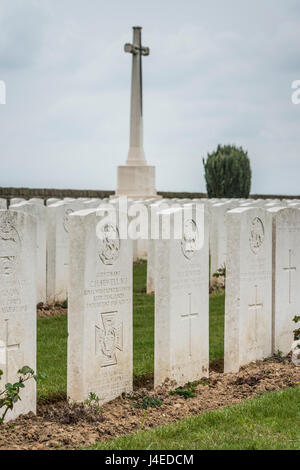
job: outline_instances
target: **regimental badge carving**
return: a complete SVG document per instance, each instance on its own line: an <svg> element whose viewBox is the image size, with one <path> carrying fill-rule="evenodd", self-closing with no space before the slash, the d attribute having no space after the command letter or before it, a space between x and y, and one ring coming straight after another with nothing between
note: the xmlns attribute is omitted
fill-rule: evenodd
<svg viewBox="0 0 300 470"><path fill-rule="evenodd" d="M65 212L63 219L63 225L64 229L68 234L69 230L70 218L69 216L75 211L72 209L68 208Z"/></svg>
<svg viewBox="0 0 300 470"><path fill-rule="evenodd" d="M17 264L19 256L21 245L21 241L18 232L14 226L13 218L8 214L1 220L0 229L0 274L2 278L8 278L12 276L16 269Z"/></svg>
<svg viewBox="0 0 300 470"><path fill-rule="evenodd" d="M96 355L102 355L102 362L101 367L103 367L117 364L117 350L122 351L123 349L123 326L122 322L117 322L117 310L112 312L106 312L100 314L100 325L96 325L95 342L95 349Z"/></svg>
<svg viewBox="0 0 300 470"><path fill-rule="evenodd" d="M197 244L199 235L197 225L195 221L191 219L189 219L185 221L184 226L184 232L183 237L181 243L181 249L183 254L186 259L191 260L194 254L197 249Z"/></svg>
<svg viewBox="0 0 300 470"><path fill-rule="evenodd" d="M251 223L250 232L250 239L249 237L250 247L252 251L252 252L256 254L260 249L264 241L264 227L263 223L259 217L255 217L252 221Z"/></svg>
<svg viewBox="0 0 300 470"><path fill-rule="evenodd" d="M99 237L99 256L103 264L108 265L112 265L117 259L119 255L120 249L120 241L119 232L117 227L111 224L106 224L103 228L101 233Z"/></svg>

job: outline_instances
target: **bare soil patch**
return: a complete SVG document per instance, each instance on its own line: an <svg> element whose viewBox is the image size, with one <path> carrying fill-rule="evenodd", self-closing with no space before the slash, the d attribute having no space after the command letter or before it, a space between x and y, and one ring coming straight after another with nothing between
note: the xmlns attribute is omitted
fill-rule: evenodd
<svg viewBox="0 0 300 470"><path fill-rule="evenodd" d="M67 307L59 304L51 305L44 304L40 302L37 306L37 317L40 318L52 317L56 316L65 315L67 314Z"/></svg>
<svg viewBox="0 0 300 470"><path fill-rule="evenodd" d="M80 404L71 406L65 401L59 401L53 404L44 404L38 406L37 416L30 414L22 416L17 419L2 426L0 436L0 449L72 449L93 444L98 441L105 440L140 430L143 422L143 429L166 424L189 416L196 415L204 411L217 409L234 404L266 392L293 386L300 382L300 367L296 367L287 359L274 358L269 360L256 362L242 368L235 374L224 374L215 370L211 370L209 379L200 380L195 391L196 397L187 399L182 396L168 394L172 385L167 383L155 390L149 390L146 383L132 393L117 399L103 406L100 414L95 408ZM144 402L157 407L150 407L146 410L141 407Z"/></svg>

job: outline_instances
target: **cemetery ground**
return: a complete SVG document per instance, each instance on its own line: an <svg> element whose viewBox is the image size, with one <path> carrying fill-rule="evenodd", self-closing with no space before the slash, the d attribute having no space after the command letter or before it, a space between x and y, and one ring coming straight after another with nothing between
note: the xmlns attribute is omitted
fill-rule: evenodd
<svg viewBox="0 0 300 470"><path fill-rule="evenodd" d="M134 392L106 404L99 409L96 402L90 401L88 405L68 405L66 399L67 349L67 306L42 307L38 309L38 372L46 372L48 379L38 384L38 408L37 417L31 414L19 417L16 421L7 423L0 430L0 449L69 449L82 448L105 449L300 449L300 423L299 412L300 390L300 367L296 368L289 359L278 356L242 367L238 373L223 375L224 293L210 295L210 377L189 385L170 395L170 383L153 390L154 336L154 296L145 294L146 276L146 263L142 261L134 265Z"/></svg>

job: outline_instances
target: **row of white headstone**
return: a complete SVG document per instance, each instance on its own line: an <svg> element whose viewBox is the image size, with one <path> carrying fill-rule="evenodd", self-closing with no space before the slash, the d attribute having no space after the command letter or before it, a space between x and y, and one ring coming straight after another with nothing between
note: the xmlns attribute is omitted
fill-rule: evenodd
<svg viewBox="0 0 300 470"><path fill-rule="evenodd" d="M97 228L102 216L93 208L72 212L64 219L69 203L59 201L49 206L48 225L67 225L69 250L64 250L64 266L68 273L68 396L71 400L82 401L93 391L103 403L132 390L132 266L133 252L132 241L116 237L113 241L105 236L106 229L113 230L118 234L118 226L108 225L100 238ZM256 207L245 205L239 201L239 207L227 210L223 226L226 237L226 291L225 326L225 372L237 371L241 365L269 356L279 348L284 354L291 350L293 325L292 318L299 313L300 231L300 210L296 207ZM156 387L169 378L179 385L208 376L209 370L209 245L213 206L211 202L205 204L203 227L196 227L196 233L203 232L203 242L200 250L193 250L184 239L155 240L148 243L148 258L152 250L155 293L155 364L154 381ZM27 202L22 209L12 204L9 211L0 210L0 367L4 372L2 384L15 379L17 370L25 364L36 369L36 310L38 267L37 236L38 217L26 213ZM22 400L8 416L10 420L23 412L35 411L36 399L34 383L29 383L22 392ZM157 210L159 219L168 211L172 225L181 209ZM60 228L51 230L58 236ZM62 256L62 251L55 256Z"/></svg>

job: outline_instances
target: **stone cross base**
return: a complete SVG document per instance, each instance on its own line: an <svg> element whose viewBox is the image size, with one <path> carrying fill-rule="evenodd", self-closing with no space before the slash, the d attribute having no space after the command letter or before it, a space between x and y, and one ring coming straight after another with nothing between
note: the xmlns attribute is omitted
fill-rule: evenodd
<svg viewBox="0 0 300 470"><path fill-rule="evenodd" d="M125 195L132 198L161 198L157 194L155 187L155 166L141 165L126 165L118 167L118 184L116 194L116 196L121 196Z"/></svg>

